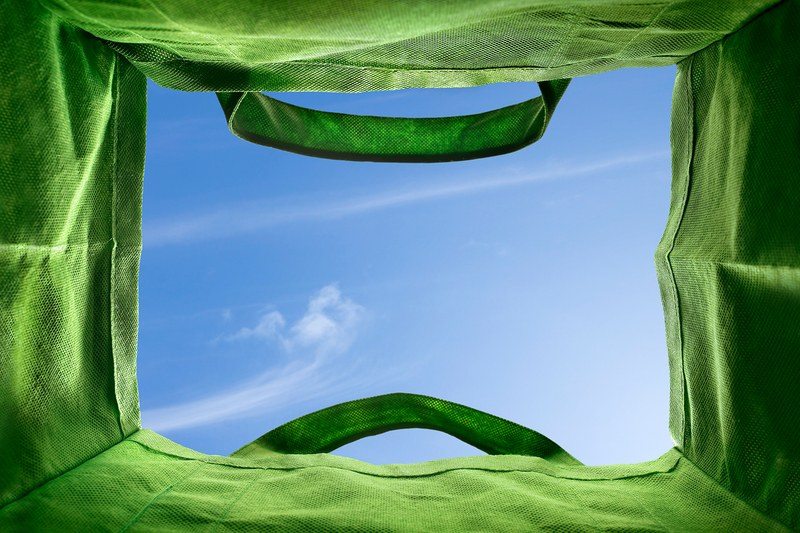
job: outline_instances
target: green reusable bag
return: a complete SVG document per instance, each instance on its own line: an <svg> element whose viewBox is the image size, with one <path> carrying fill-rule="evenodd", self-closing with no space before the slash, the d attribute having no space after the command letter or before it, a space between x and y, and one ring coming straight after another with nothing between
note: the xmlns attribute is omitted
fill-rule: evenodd
<svg viewBox="0 0 800 533"><path fill-rule="evenodd" d="M783 531L800 529L800 62L795 36L800 35L800 0L409 0L396 2L338 1L41 0L3 3L0 102L0 530L284 530L708 530ZM670 369L670 427L676 446L652 462L587 468L544 436L510 422L441 400L411 395L391 395L346 403L304 417L270 432L228 457L206 455L185 448L140 426L136 380L137 276L141 245L141 200L145 141L146 77L173 89L216 92L231 131L247 140L311 155L373 161L446 161L495 155L523 147L541 137L570 78L619 68L678 64L672 115L673 180L669 218L655 257L664 306ZM537 81L542 96L513 106L466 117L396 119L324 113L287 104L261 91L367 91L420 87L463 87L503 81ZM490 454L409 465L373 465L325 453L362 436L405 427L423 427L448 432Z"/></svg>

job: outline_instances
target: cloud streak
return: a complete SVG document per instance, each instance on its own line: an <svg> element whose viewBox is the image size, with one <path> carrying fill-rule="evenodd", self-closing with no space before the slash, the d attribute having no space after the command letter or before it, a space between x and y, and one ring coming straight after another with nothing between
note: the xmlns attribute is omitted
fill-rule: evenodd
<svg viewBox="0 0 800 533"><path fill-rule="evenodd" d="M367 196L357 197L335 202L291 206L278 209L274 205L258 204L231 205L205 213L188 215L174 219L156 221L144 227L144 245L150 247L189 243L241 234L295 222L336 219L425 202L526 185L531 183L583 176L665 158L669 153L665 151L654 151L618 157L582 164L558 165L539 172L527 173L516 173L510 177L454 181L441 185L435 185L403 190L391 190Z"/></svg>
<svg viewBox="0 0 800 533"><path fill-rule="evenodd" d="M244 327L221 339L230 342L253 340L275 344L293 360L281 368L268 370L245 382L200 399L144 411L141 416L146 426L156 431L168 431L206 425L221 421L242 418L318 397L351 389L363 384L355 376L365 374L354 372L342 365L338 358L347 352L354 342L365 315L365 308L343 296L336 285L327 285L310 300L305 314L288 328L282 314L276 311L264 313L253 327Z"/></svg>

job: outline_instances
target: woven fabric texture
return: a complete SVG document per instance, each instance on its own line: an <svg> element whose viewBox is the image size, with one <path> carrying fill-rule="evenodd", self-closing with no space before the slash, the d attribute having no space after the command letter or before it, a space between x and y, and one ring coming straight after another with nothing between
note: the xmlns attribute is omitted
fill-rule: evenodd
<svg viewBox="0 0 800 533"><path fill-rule="evenodd" d="M166 531L205 528L231 531L282 530L524 530L783 531L800 529L800 154L800 61L795 48L800 29L800 0L407 1L390 3L315 1L152 1L46 0L6 3L0 25L6 44L0 58L5 81L0 86L0 531L98 530ZM673 188L667 227L656 252L670 359L670 427L677 446L652 463L603 467L584 467L544 436L500 419L439 400L408 396L338 406L278 428L227 458L196 453L140 427L136 381L137 287L145 133L146 76L175 89L232 92L299 90L359 91L408 87L451 87L503 81L558 80L620 67L678 64L672 116ZM410 425L445 430L496 454L410 465L377 466L318 452L359 436Z"/></svg>

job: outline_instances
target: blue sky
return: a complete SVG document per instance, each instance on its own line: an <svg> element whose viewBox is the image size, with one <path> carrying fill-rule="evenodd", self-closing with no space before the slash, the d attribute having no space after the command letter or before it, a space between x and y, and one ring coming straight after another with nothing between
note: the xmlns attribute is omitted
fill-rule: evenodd
<svg viewBox="0 0 800 533"><path fill-rule="evenodd" d="M143 424L178 442L207 453L227 454L279 424L308 412L346 400L394 391L423 393L463 403L515 421L546 434L588 465L655 459L672 445L667 429L668 373L661 306L652 257L666 220L669 189L669 112L674 68L620 71L573 80L542 141L514 154L468 162L440 164L351 163L305 157L247 143L230 135L214 95L176 92L150 85L140 295L139 379ZM530 98L539 92L533 83L441 90L420 90L359 94L286 94L279 97L297 104L340 112L402 116L431 116L478 112ZM479 453L451 437L430 431L406 430L365 439L336 452L377 463L416 461Z"/></svg>

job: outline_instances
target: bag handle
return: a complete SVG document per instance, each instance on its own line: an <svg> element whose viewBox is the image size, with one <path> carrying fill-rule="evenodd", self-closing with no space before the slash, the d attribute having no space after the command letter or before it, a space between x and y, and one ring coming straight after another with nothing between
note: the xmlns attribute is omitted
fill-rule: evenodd
<svg viewBox="0 0 800 533"><path fill-rule="evenodd" d="M451 435L489 454L496 455L508 454L534 456L565 464L581 464L553 441L537 432L502 418L458 404L427 396L403 393L395 393L342 403L303 416L276 428L230 455L236 457L252 457L276 453L302 454L325 453L365 437L403 428L420 428L438 430Z"/></svg>
<svg viewBox="0 0 800 533"><path fill-rule="evenodd" d="M394 162L438 162L474 159L508 153L524 147L541 138L558 103L571 80L539 81L541 96L517 104L478 114L448 117L424 118L401 118L335 113L309 109L282 102L258 92L216 93L225 113L230 131L241 138L259 144L302 154L326 158L357 161Z"/></svg>

